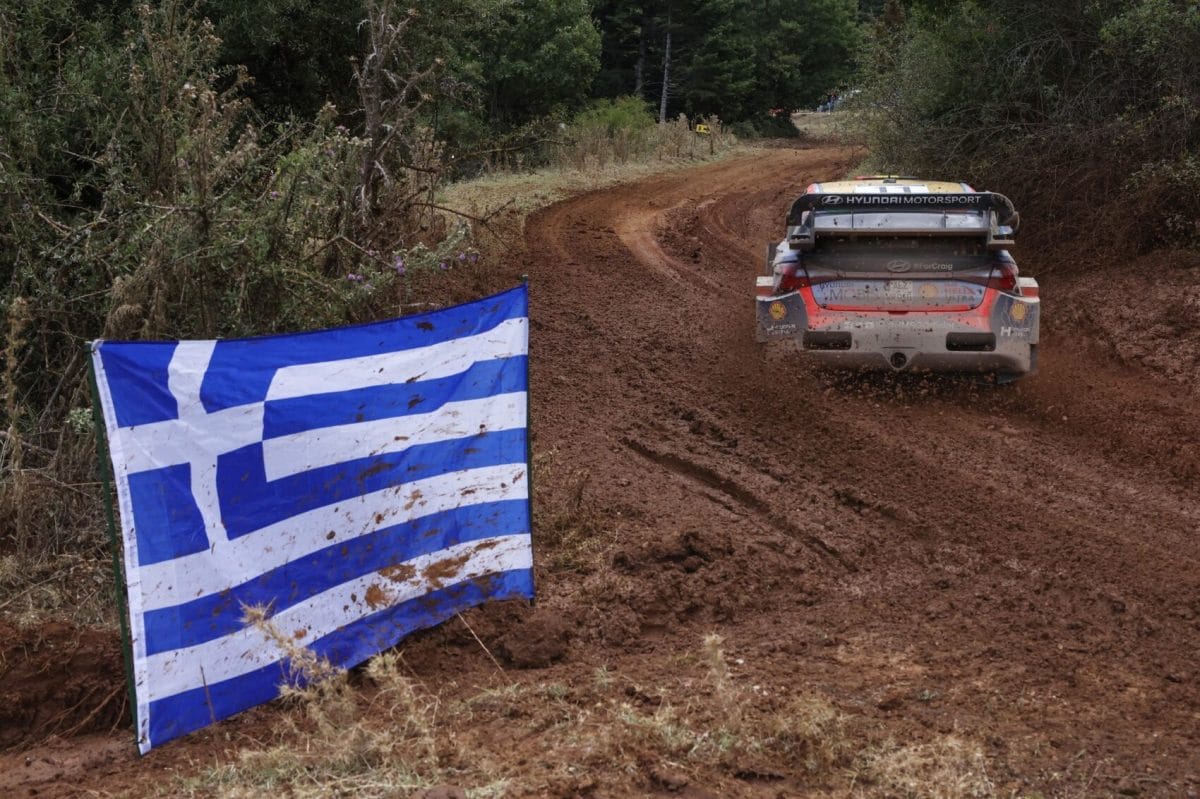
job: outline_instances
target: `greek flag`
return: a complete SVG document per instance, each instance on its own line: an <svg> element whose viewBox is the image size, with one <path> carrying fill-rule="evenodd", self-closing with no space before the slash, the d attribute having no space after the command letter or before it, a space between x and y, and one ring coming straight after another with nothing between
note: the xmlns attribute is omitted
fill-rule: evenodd
<svg viewBox="0 0 1200 799"><path fill-rule="evenodd" d="M431 626L486 600L533 596L527 445L528 334L527 289L523 286L478 302L416 316L348 328L241 340L152 342L94 341L92 355L119 501L132 642L139 742L141 752L277 696L282 685L294 679L282 636L340 667L350 667L393 645L410 632ZM245 608L267 608L269 631L245 621Z"/></svg>

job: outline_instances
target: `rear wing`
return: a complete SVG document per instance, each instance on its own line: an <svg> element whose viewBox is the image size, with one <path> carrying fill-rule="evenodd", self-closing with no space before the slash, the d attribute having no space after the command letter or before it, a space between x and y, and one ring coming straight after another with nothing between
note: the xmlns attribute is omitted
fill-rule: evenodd
<svg viewBox="0 0 1200 799"><path fill-rule="evenodd" d="M991 192L967 193L820 193L804 194L792 204L787 217L789 243L792 249L811 250L818 235L857 236L877 236L881 233L905 235L938 236L985 235L989 249L1004 249L1014 245L1013 237L1019 225L1019 216L1010 200L1003 195ZM949 212L964 211L982 212L977 216L965 216ZM913 214L908 220L903 214Z"/></svg>

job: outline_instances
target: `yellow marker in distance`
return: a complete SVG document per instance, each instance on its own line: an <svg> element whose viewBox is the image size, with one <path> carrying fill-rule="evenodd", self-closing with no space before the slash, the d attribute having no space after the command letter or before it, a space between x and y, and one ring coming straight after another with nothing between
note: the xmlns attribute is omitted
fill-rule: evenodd
<svg viewBox="0 0 1200 799"><path fill-rule="evenodd" d="M695 127L695 132L698 134L709 134L710 132L709 126L706 124L697 124Z"/></svg>

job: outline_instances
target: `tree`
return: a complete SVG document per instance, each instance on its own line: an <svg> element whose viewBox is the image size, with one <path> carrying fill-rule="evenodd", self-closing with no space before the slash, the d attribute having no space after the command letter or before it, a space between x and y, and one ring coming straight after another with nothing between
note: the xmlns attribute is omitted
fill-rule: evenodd
<svg viewBox="0 0 1200 799"><path fill-rule="evenodd" d="M714 113L728 120L744 119L777 108L793 109L810 103L852 78L859 41L857 3L853 0L666 0L627 7L616 2L602 6L596 13L604 31L603 67L596 85L598 95L637 94L667 99L666 117L678 111L693 115ZM637 68L639 64L656 66L658 70ZM661 77L668 72L666 92ZM669 61L666 45L670 33Z"/></svg>
<svg viewBox="0 0 1200 799"><path fill-rule="evenodd" d="M579 106L586 100L599 66L601 36L590 16L590 5L584 0L542 0L536 3L507 2L498 9L493 27L483 33L480 48L480 74L489 120L499 125L518 125L559 109Z"/></svg>

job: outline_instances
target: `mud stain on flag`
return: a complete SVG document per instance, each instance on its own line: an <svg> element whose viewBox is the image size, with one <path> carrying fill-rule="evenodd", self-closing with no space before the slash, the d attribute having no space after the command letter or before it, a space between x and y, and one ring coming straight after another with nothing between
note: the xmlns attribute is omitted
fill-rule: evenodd
<svg viewBox="0 0 1200 799"><path fill-rule="evenodd" d="M416 574L416 568L410 564L406 563L400 563L381 569L378 573L390 581L400 583L410 581Z"/></svg>
<svg viewBox="0 0 1200 799"><path fill-rule="evenodd" d="M449 581L456 577L470 558L470 554L465 554L452 558L448 558L434 562L425 568L422 572L422 578L429 583L431 589L440 589Z"/></svg>
<svg viewBox="0 0 1200 799"><path fill-rule="evenodd" d="M367 590L364 599L367 605L374 610L389 605L391 600L386 591L377 584L372 583Z"/></svg>

